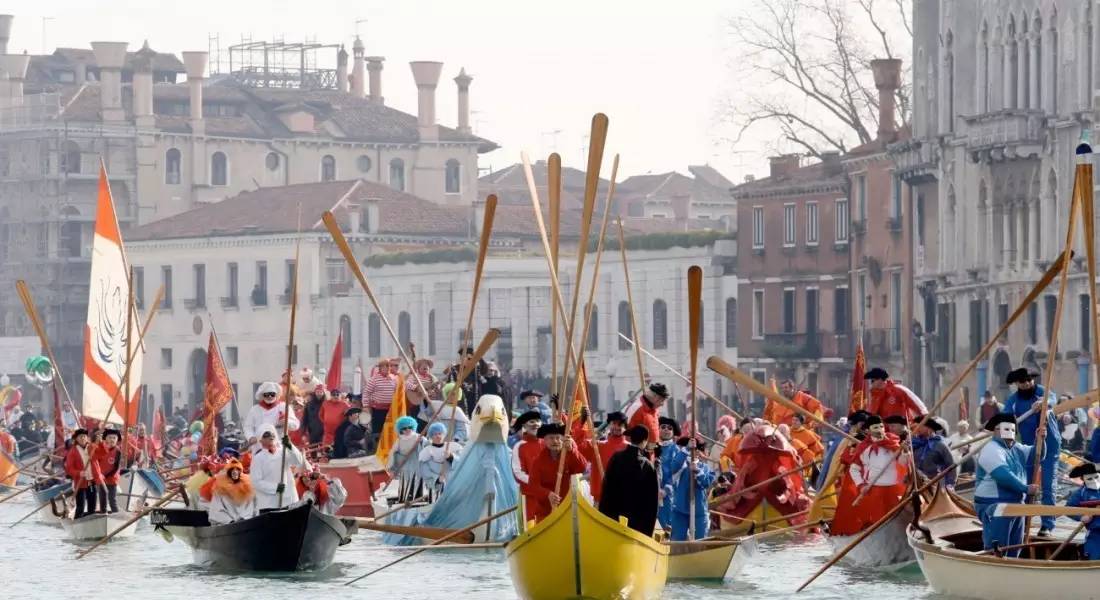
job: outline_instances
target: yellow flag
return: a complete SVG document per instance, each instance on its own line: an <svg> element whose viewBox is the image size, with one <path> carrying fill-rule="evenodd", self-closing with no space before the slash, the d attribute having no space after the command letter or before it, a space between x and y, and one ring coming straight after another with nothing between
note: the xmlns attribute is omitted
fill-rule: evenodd
<svg viewBox="0 0 1100 600"><path fill-rule="evenodd" d="M406 408L405 377L399 374L396 388L386 420L379 438L379 442L376 452L376 456L381 463L385 464L398 436L395 429L395 421L406 415Z"/></svg>

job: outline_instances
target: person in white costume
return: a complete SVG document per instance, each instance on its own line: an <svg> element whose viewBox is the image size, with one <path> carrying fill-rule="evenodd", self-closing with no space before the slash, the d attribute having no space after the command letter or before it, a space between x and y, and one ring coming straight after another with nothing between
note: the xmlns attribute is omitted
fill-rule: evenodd
<svg viewBox="0 0 1100 600"><path fill-rule="evenodd" d="M286 402L279 400L280 386L273 382L263 382L256 391L256 403L250 410L244 421L242 428L251 450L255 455L261 448L259 440L263 425L271 425L278 435L276 439L287 433L282 431ZM286 423L289 431L296 431L299 427L299 421L292 410Z"/></svg>
<svg viewBox="0 0 1100 600"><path fill-rule="evenodd" d="M262 426L260 434L261 449L253 455L250 475L255 489L258 509L276 508L299 502L299 497L295 484L293 469L308 470L309 465L301 451L291 444L288 436L283 436L281 448L278 442L274 426L266 424ZM285 472L281 473L284 448L286 453ZM282 501L280 505L279 496L282 492Z"/></svg>

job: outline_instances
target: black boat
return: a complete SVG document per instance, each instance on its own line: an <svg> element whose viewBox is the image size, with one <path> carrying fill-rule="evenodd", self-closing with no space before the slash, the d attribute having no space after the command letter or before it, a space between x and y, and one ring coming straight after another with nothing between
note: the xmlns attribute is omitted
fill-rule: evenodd
<svg viewBox="0 0 1100 600"><path fill-rule="evenodd" d="M339 518L327 515L313 508L312 502L304 501L279 509L264 510L256 517L223 525L210 524L206 511L183 509L157 509L151 512L150 519L158 531L167 531L173 537L178 537L192 548L195 564L218 569L252 571L280 571L285 572L323 570L332 563L336 549L348 540L348 533L344 524Z"/></svg>

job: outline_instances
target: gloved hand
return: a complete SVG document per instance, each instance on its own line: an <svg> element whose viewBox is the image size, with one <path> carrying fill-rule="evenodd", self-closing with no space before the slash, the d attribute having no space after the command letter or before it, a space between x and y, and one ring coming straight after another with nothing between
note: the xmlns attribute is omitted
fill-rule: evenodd
<svg viewBox="0 0 1100 600"><path fill-rule="evenodd" d="M276 490L276 494L280 494L284 493L286 488L284 483L281 483L277 485Z"/></svg>
<svg viewBox="0 0 1100 600"><path fill-rule="evenodd" d="M282 443L283 447L290 451L293 447L289 435L284 434L282 438Z"/></svg>

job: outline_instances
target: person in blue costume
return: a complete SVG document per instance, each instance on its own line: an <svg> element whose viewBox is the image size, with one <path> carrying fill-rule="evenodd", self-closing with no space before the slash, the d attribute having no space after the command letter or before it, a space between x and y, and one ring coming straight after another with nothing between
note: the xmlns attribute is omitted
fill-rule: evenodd
<svg viewBox="0 0 1100 600"><path fill-rule="evenodd" d="M1100 426L1098 426L1093 429L1089 443L1086 452L1086 458L1091 461L1096 462L1100 462Z"/></svg>
<svg viewBox="0 0 1100 600"><path fill-rule="evenodd" d="M675 541L687 541L691 539L701 539L707 537L709 526L708 498L707 491L717 478L717 473L708 466L702 458L706 456L704 442L696 440L696 460L691 461L690 438L682 438L683 445L673 459L671 467L674 481L675 491L672 507L671 524L672 528L671 539ZM691 496L691 487L692 479L690 469L694 469L694 517L695 521L694 532L690 531L692 501Z"/></svg>
<svg viewBox="0 0 1100 600"><path fill-rule="evenodd" d="M1094 463L1084 463L1072 469L1069 474L1069 478L1080 478L1084 481L1082 486L1070 494L1066 502L1066 506L1073 507L1088 507L1095 508L1100 507L1100 471ZM1100 518L1088 515L1077 517L1071 517L1084 523L1088 532L1084 545L1084 555L1089 560L1100 560Z"/></svg>
<svg viewBox="0 0 1100 600"><path fill-rule="evenodd" d="M680 428L678 423L673 419L661 416L658 420L659 426L657 459L659 463L658 471L660 488L659 493L660 506L658 512L658 521L661 527L667 530L671 528L672 510L675 492L672 465L681 449L674 442L680 435Z"/></svg>
<svg viewBox="0 0 1100 600"><path fill-rule="evenodd" d="M1009 372L1006 377L1006 383L1016 385L1016 391L1006 399L1002 413L1014 416L1018 420L1016 424L1022 444L1034 447L1036 435L1040 421L1040 400L1045 398L1052 409L1057 403L1057 394L1046 390L1035 382L1037 374L1021 368ZM1042 504L1051 506L1055 504L1054 484L1057 476L1058 463L1061 452L1061 441L1056 417L1052 411L1048 409L1046 432L1041 472ZM1055 517L1042 517L1038 537L1048 537L1054 526ZM1036 409L1034 414L1019 422L1020 417L1032 408ZM1033 472L1034 464L1028 464L1028 473Z"/></svg>
<svg viewBox="0 0 1100 600"><path fill-rule="evenodd" d="M983 427L994 432L993 439L981 449L977 461L974 506L983 527L983 546L985 550L1022 544L1024 529L1024 519L1020 517L998 517L993 514L998 503L1023 503L1027 497L1038 493L1038 485L1028 483L1027 463L1034 452L1033 447L1016 442L1016 422L1012 415L1005 413L995 414ZM1019 556L1019 549L1005 551L1005 556L1014 557Z"/></svg>

